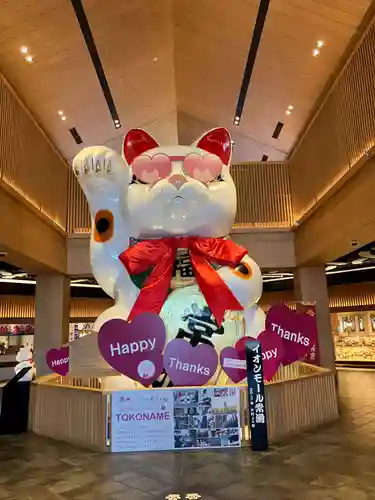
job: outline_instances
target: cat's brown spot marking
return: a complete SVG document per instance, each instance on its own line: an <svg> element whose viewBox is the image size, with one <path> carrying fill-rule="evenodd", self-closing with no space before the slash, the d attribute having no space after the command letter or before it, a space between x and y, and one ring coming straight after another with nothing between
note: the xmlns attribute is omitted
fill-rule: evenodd
<svg viewBox="0 0 375 500"><path fill-rule="evenodd" d="M109 241L113 237L114 229L114 217L111 211L105 210L99 210L96 214L94 224L95 222L94 235L94 241L103 243Z"/></svg>
<svg viewBox="0 0 375 500"><path fill-rule="evenodd" d="M252 269L250 265L244 262L241 263L241 264L234 269L232 270L233 274L234 274L242 279L247 280L251 279L252 275Z"/></svg>

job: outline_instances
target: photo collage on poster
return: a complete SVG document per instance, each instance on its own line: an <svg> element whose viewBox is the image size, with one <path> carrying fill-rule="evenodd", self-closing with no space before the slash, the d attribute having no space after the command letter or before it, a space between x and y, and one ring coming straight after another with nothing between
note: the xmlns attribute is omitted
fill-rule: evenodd
<svg viewBox="0 0 375 500"><path fill-rule="evenodd" d="M175 449L188 448L205 448L236 447L240 446L239 396L238 388L224 388L186 389L174 391L174 437Z"/></svg>

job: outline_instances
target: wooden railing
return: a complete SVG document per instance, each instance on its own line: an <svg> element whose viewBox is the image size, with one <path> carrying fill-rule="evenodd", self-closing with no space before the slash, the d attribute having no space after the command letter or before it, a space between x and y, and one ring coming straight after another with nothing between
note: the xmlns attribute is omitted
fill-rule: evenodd
<svg viewBox="0 0 375 500"><path fill-rule="evenodd" d="M11 188L33 205L35 209L46 216L62 229L66 227L68 168L62 158L34 120L1 74L0 75L0 178L3 186Z"/></svg>
<svg viewBox="0 0 375 500"><path fill-rule="evenodd" d="M103 390L100 379L83 380L51 375L39 379L32 384L29 424L30 430L38 434L101 451L109 451L108 429L111 416L107 391ZM338 411L335 376L330 370L301 363L296 363L290 366L281 368L273 380L266 384L265 389L268 434L271 443L284 439L293 434L297 434L334 420L338 418ZM247 400L247 385L240 385L241 401L240 418L242 430L242 445L249 445L249 416Z"/></svg>
<svg viewBox="0 0 375 500"><path fill-rule="evenodd" d="M290 158L290 172L294 219L298 220L310 211L327 193L350 173L354 167L370 153L375 145L375 74L373 70L375 66L375 25L373 21L365 33L363 38L354 51L324 101Z"/></svg>
<svg viewBox="0 0 375 500"><path fill-rule="evenodd" d="M289 168L286 162L259 162L234 165L230 168L237 190L237 213L234 228L290 228L293 220L292 211L291 192L289 178ZM70 172L68 184L68 199L67 230L69 234L89 232L91 223L88 206L82 191L74 175Z"/></svg>

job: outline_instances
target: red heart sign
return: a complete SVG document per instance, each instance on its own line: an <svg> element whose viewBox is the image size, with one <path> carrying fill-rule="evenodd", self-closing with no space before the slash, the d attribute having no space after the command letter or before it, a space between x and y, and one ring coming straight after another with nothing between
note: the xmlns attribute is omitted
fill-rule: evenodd
<svg viewBox="0 0 375 500"><path fill-rule="evenodd" d="M245 349L241 350L233 347L225 347L220 353L220 363L223 369L226 374L234 383L238 383L245 379L246 375L246 356ZM248 340L251 338L247 337L245 338Z"/></svg>
<svg viewBox="0 0 375 500"><path fill-rule="evenodd" d="M317 338L316 319L310 315L297 313L288 308L286 305L280 304L271 307L266 316L266 329L275 333L281 338L284 346L284 356L281 364L287 365L299 360L303 360L316 342Z"/></svg>
<svg viewBox="0 0 375 500"><path fill-rule="evenodd" d="M105 361L117 371L142 384L147 387L158 378L163 370L163 362L162 353L166 339L166 333L164 324L161 318L157 314L147 313L139 314L131 323L121 319L114 319L107 322L99 329L98 338L99 349Z"/></svg>
<svg viewBox="0 0 375 500"><path fill-rule="evenodd" d="M46 354L46 361L49 368L55 373L61 376L65 376L68 375L69 369L69 346L64 346L59 349L53 349L49 350Z"/></svg>
<svg viewBox="0 0 375 500"><path fill-rule="evenodd" d="M174 339L167 344L164 353L164 366L165 370L172 382L176 386L200 386L206 384L215 373L218 362L218 357L216 351L212 346L205 344L200 344L195 347L183 339Z"/></svg>

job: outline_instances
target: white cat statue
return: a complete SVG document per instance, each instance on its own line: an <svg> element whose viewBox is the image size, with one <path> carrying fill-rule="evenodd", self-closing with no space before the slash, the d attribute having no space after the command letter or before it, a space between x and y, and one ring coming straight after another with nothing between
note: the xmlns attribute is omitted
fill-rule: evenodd
<svg viewBox="0 0 375 500"><path fill-rule="evenodd" d="M208 132L191 146L161 146L146 132L140 129L132 129L126 134L123 144L123 157L107 147L90 147L81 151L73 160L73 170L87 199L92 219L92 228L90 248L92 271L98 283L115 301L115 305L104 312L96 321L93 330L97 332L106 321L114 318L131 319L140 312L151 311L160 314L166 325L168 341L175 337L185 338L195 345L199 342L212 343L219 352L223 347L232 345L244 335L256 337L264 328L265 316L257 304L262 292L262 276L258 265L247 255L247 251L228 239L236 214L236 189L230 173L231 141L229 132L223 128L216 128Z"/></svg>
<svg viewBox="0 0 375 500"><path fill-rule="evenodd" d="M35 375L35 366L33 362L33 355L31 350L27 347L21 347L16 356L16 360L18 363L14 369L17 375L22 369L27 368L31 368L20 380L20 382L30 382L34 379Z"/></svg>

